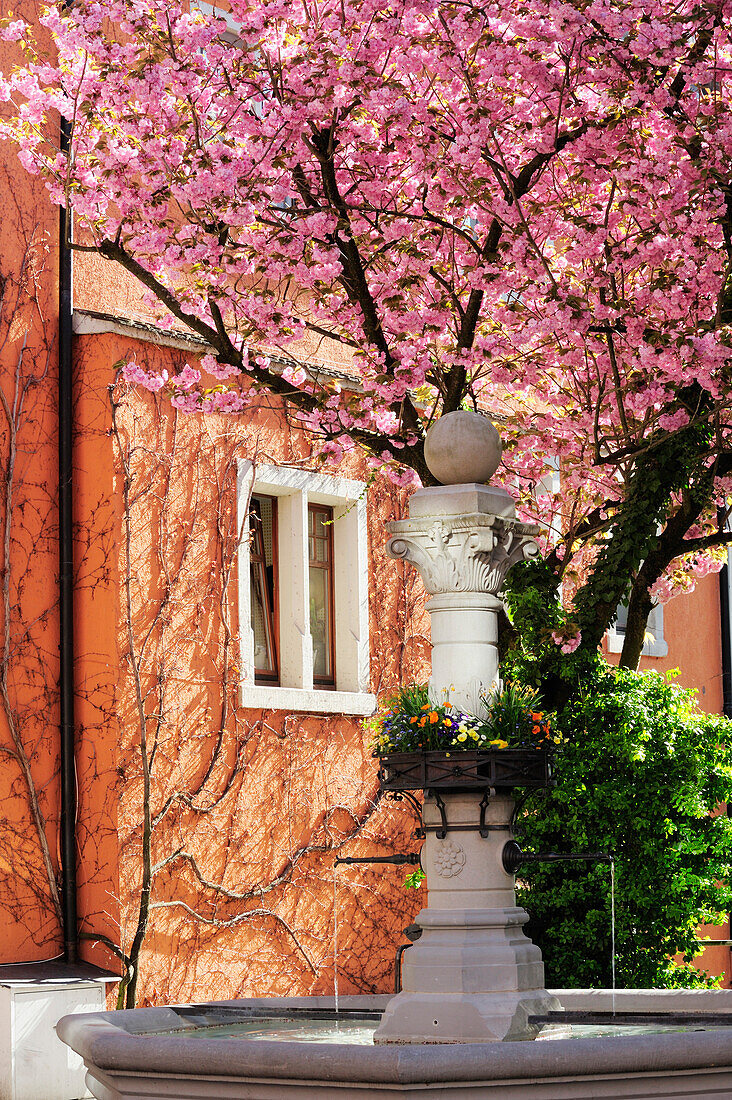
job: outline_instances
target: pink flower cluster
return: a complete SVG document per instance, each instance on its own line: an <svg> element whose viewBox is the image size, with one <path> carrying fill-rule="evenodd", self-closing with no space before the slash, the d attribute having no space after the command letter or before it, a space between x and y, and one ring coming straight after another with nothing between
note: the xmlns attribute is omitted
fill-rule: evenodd
<svg viewBox="0 0 732 1100"><path fill-rule="evenodd" d="M54 201L69 204L87 237L142 272L149 291L170 302L222 352L169 378L130 363L125 380L159 392L183 412L242 413L265 388L283 394L336 462L357 439L399 483L414 482L415 444L446 402L472 401L502 420L508 488L519 494L522 514L540 522L546 551L589 517L600 540L625 489L631 457L702 418L715 427L715 448L732 449L732 335L724 302L732 168L732 3L728 0L498 0L445 6L444 0L231 0L220 20L179 0L50 3L39 35L18 18L5 22L4 40L24 43L23 64L0 82L0 133L14 142L26 169L41 177ZM58 112L75 121L68 152L55 141ZM342 385L317 363L343 364ZM706 558L678 573L697 577ZM219 384L207 389L199 371Z"/></svg>
<svg viewBox="0 0 732 1100"><path fill-rule="evenodd" d="M121 374L124 380L129 383L138 385L151 392L159 392L167 382L169 377L167 370L161 372L147 371L137 364L134 360L130 360L122 367Z"/></svg>
<svg viewBox="0 0 732 1100"><path fill-rule="evenodd" d="M577 631L574 635L569 637L557 631L553 631L551 637L555 644L559 646L561 653L567 655L573 653L580 645L582 638L581 631Z"/></svg>

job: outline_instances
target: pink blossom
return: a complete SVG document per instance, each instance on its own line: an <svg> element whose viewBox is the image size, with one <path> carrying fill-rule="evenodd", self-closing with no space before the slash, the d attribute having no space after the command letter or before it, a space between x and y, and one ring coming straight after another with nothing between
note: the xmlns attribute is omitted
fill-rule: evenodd
<svg viewBox="0 0 732 1100"><path fill-rule="evenodd" d="M200 382L201 376L201 372L192 367L187 363L181 371L177 374L173 380L176 384L186 390Z"/></svg>
<svg viewBox="0 0 732 1100"><path fill-rule="evenodd" d="M0 39L7 42L13 42L22 40L28 34L29 26L24 19L19 19L8 22L0 30Z"/></svg>
<svg viewBox="0 0 732 1100"><path fill-rule="evenodd" d="M450 404L475 403L499 421L505 446L502 482L518 499L520 516L538 523L543 553L560 539L562 567L591 566L625 498L627 471L665 434L682 432L701 409L716 432L714 448L732 450L732 341L718 309L726 274L727 199L732 158L732 20L725 5L679 4L666 0L596 0L587 4L504 0L456 11L444 22L438 0L349 0L312 6L299 0L233 0L228 20L209 18L180 0L48 5L40 34L11 18L0 36L23 42L23 63L0 81L0 135L15 144L22 167L42 180L53 203L72 203L77 226L91 241L121 241L148 284L156 280L161 326L178 326L169 299L216 353L202 356L199 371L232 388L207 389L192 365L173 378L130 362L121 377L154 393L164 388L178 410L241 416L256 396L276 389L333 462L357 439L396 483L415 484L423 429ZM722 560L712 553L681 555L653 590L658 600L687 589ZM48 140L60 112L77 119L69 153ZM709 532L715 508L732 489L717 479L715 504L697 520ZM585 542L561 541L590 516L595 533ZM695 54L709 29L709 50Z"/></svg>
<svg viewBox="0 0 732 1100"><path fill-rule="evenodd" d="M168 380L168 373L166 369L160 372L148 371L138 365L134 360L129 360L122 368L121 373L123 378L131 384L136 384L152 392L156 392L160 390Z"/></svg>
<svg viewBox="0 0 732 1100"><path fill-rule="evenodd" d="M559 631L552 631L551 637L555 644L559 646L562 654L570 654L576 650L581 642L582 634L579 630L572 636L568 637Z"/></svg>
<svg viewBox="0 0 732 1100"><path fill-rule="evenodd" d="M220 363L212 354L206 354L201 359L200 364L202 369L220 381L224 381L239 374L239 368L225 363Z"/></svg>
<svg viewBox="0 0 732 1100"><path fill-rule="evenodd" d="M307 375L305 370L302 366L292 367L288 365L282 371L282 377L294 386L300 386L306 381Z"/></svg>

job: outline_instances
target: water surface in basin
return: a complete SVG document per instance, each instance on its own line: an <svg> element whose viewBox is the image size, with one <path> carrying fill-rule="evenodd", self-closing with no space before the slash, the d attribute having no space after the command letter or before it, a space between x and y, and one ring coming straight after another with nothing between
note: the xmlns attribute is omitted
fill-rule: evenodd
<svg viewBox="0 0 732 1100"><path fill-rule="evenodd" d="M310 1043L372 1045L374 1033L378 1025L378 1020L348 1019L342 1020L270 1018L257 1018L199 1026L185 1030L186 1036L198 1035L203 1038L240 1038L250 1040L280 1040ZM574 1024L546 1025L537 1037L538 1041L569 1038L595 1038L607 1036L627 1036L657 1033L714 1030L708 1026L671 1024L617 1025L603 1023L586 1025ZM146 1034L164 1034L150 1032Z"/></svg>

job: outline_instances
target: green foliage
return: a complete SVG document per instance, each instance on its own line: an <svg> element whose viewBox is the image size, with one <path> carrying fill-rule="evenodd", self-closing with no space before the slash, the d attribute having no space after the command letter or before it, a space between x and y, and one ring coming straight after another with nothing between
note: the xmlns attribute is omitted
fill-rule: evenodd
<svg viewBox="0 0 732 1100"><path fill-rule="evenodd" d="M416 869L405 877L404 884L405 888L418 890L427 876L425 874L421 867Z"/></svg>
<svg viewBox="0 0 732 1100"><path fill-rule="evenodd" d="M583 646L570 653L563 653L555 637L570 638L577 633L578 623L562 606L559 591L560 578L546 561L538 559L517 564L509 572L504 585L503 595L513 635L508 651L501 654L501 669L503 677L537 688L550 711L556 711L573 692L577 681L591 674L597 662L596 651L587 651Z"/></svg>
<svg viewBox="0 0 732 1100"><path fill-rule="evenodd" d="M690 692L657 673L613 669L597 658L577 674L571 698L558 718L566 742L556 761L557 786L525 810L520 821L519 841L527 851L605 851L616 858L617 985L631 987L704 985L711 980L688 963L698 951L698 924L717 922L732 906L732 894L728 880L732 854L732 824L726 815L716 813L721 803L732 800L732 756L729 721L700 713ZM520 873L519 903L531 912L530 934L543 950L548 986L576 987L610 985L610 872L607 864L559 863L527 865ZM675 966L672 956L682 954L685 963Z"/></svg>

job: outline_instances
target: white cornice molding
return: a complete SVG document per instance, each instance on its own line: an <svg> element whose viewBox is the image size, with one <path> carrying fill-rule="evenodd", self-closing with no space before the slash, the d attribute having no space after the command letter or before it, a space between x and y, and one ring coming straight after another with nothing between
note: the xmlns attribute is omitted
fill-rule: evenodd
<svg viewBox="0 0 732 1100"><path fill-rule="evenodd" d="M198 354L215 353L215 349L202 337L192 332L164 328L151 323L109 313L83 309L75 309L73 315L73 330L75 335L115 334L165 347L169 347ZM295 367L304 366L311 376L326 376L338 381L347 390L361 391L361 384L355 376L321 362L307 361L303 363L266 351L276 372L287 366Z"/></svg>

